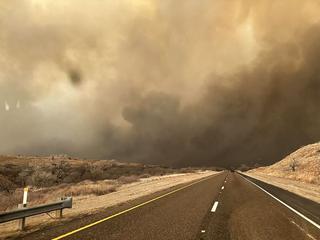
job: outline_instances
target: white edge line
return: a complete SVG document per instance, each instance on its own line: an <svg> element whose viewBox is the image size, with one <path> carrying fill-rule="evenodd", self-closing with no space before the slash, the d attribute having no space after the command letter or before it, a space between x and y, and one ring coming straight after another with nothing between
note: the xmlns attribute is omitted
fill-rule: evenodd
<svg viewBox="0 0 320 240"><path fill-rule="evenodd" d="M218 201L215 201L215 202L211 210L211 212L215 212L218 206Z"/></svg>
<svg viewBox="0 0 320 240"><path fill-rule="evenodd" d="M245 177L240 174L239 174L240 176L257 187L261 190L263 191L276 200L285 206L298 215L313 225L319 229L320 229L320 225L316 223L307 217L305 216L301 213L287 204L285 203L281 200L276 197L261 187Z"/></svg>

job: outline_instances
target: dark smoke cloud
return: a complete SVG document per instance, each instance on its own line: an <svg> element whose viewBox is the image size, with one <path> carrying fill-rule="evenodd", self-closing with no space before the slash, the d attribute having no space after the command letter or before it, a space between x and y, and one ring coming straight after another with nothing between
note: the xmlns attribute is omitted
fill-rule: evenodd
<svg viewBox="0 0 320 240"><path fill-rule="evenodd" d="M315 0L266 1L236 0L168 1L164 0L116 1L73 1L48 1L12 1L0 4L0 100L12 106L9 111L0 110L1 138L0 152L5 153L21 153L36 154L67 153L78 156L101 158L112 158L177 166L200 165L235 166L242 164L270 164L302 145L320 140L320 115L318 108L320 101L320 32L319 3ZM19 109L14 107L18 100L22 103Z"/></svg>

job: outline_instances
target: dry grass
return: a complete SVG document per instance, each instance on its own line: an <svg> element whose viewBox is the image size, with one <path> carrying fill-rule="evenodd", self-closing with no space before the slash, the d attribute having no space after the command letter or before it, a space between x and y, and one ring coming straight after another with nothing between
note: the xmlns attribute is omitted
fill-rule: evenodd
<svg viewBox="0 0 320 240"><path fill-rule="evenodd" d="M306 183L309 183L319 185L320 183L320 143L308 145L299 149L282 160L278 162L273 165L267 167L263 167L251 170L247 173L265 175L290 179Z"/></svg>
<svg viewBox="0 0 320 240"><path fill-rule="evenodd" d="M139 181L139 177L135 176L128 176L124 177L121 177L117 180L92 181L88 180L79 183L73 184L62 184L57 186L41 188L30 188L28 195L28 202L30 206L56 201L62 197L69 196L88 196L90 195L99 196L114 192L122 185L134 182ZM23 193L21 188L14 190L14 192L9 193L5 192L0 192L0 211L4 211L9 210L16 208L19 203L21 203Z"/></svg>
<svg viewBox="0 0 320 240"><path fill-rule="evenodd" d="M195 172L198 170L193 168L179 169L173 169L165 167L135 163L128 163L111 160L82 160L63 155L57 155L48 157L8 156L0 156L0 211L4 211L16 208L18 204L22 202L22 188L28 185L30 190L28 197L29 206L55 201L61 197L70 196L91 196L89 195L99 196L114 192L123 185L139 182L141 178L149 178L152 176L160 176L177 173Z"/></svg>
<svg viewBox="0 0 320 240"><path fill-rule="evenodd" d="M144 174L140 175L140 178L150 178L152 176L149 174Z"/></svg>
<svg viewBox="0 0 320 240"><path fill-rule="evenodd" d="M270 166L257 168L249 171L246 174L260 180L279 187L314 201L320 203L320 190L319 186L320 182L320 143L316 143L301 148L289 155L282 160Z"/></svg>
<svg viewBox="0 0 320 240"><path fill-rule="evenodd" d="M22 202L22 192L20 193L16 192L8 194L9 193L2 193L4 192L0 193L0 211L11 210L9 209L15 208L19 205L18 204Z"/></svg>
<svg viewBox="0 0 320 240"><path fill-rule="evenodd" d="M140 178L138 176L132 175L134 176L121 176L118 180L119 182L125 184L132 183L138 181L139 181Z"/></svg>
<svg viewBox="0 0 320 240"><path fill-rule="evenodd" d="M90 181L85 181L72 186L60 187L57 191L57 195L62 196L74 196L93 195L98 196L110 193L116 191L118 186L120 186L120 184L107 182L103 181L94 182Z"/></svg>

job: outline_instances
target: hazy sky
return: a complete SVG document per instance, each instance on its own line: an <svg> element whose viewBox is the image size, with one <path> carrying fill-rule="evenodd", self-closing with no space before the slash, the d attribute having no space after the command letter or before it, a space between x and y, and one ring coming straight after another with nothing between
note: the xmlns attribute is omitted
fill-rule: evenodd
<svg viewBox="0 0 320 240"><path fill-rule="evenodd" d="M42 154L65 153L81 157L127 160L178 166L203 165L236 166L242 163L272 163L302 145L320 140L320 2L316 0L285 0L279 1L259 0L71 0L2 0L0 4L0 104L0 154Z"/></svg>

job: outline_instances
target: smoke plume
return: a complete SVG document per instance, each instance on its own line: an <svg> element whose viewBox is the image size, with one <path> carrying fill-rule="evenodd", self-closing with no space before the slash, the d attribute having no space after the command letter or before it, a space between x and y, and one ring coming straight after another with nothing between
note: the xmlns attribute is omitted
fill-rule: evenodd
<svg viewBox="0 0 320 240"><path fill-rule="evenodd" d="M80 0L13 0L0 2L0 102L3 106L0 110L0 154L42 154L65 153L81 157L115 159L176 166L204 165L235 166L242 164L270 164L302 145L320 140L320 66L320 3L316 0L287 0L279 1L257 0L187 0L183 1L153 0L90 1Z"/></svg>

